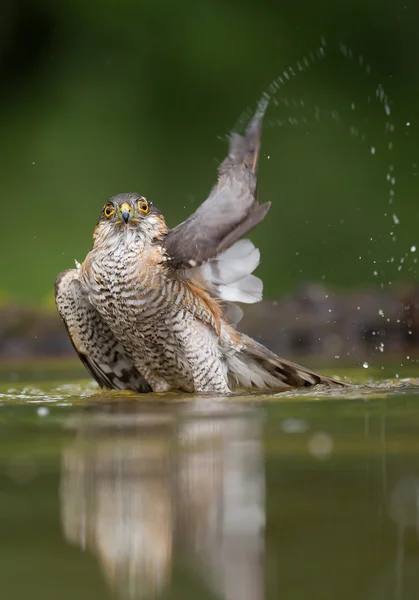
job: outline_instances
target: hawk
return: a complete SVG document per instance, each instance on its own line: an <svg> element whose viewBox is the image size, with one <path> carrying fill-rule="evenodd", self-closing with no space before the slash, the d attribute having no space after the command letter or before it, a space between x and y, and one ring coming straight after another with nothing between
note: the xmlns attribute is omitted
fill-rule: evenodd
<svg viewBox="0 0 419 600"><path fill-rule="evenodd" d="M93 246L82 264L57 276L55 288L56 304L74 347L80 358L100 386L110 389L126 389L138 392L165 392L173 389L188 392L228 394L236 388L272 390L318 385L345 385L338 381L318 374L281 358L235 328L243 313L236 303L255 303L262 298L262 281L252 274L259 263L259 251L251 241L241 238L263 220L271 203L259 204L257 196L257 172L261 130L264 108L260 107L243 136L236 133L230 136L228 156L218 168L218 181L205 201L189 218L172 229L168 228L162 213L149 199L136 193L116 194L105 204L94 232Z"/></svg>

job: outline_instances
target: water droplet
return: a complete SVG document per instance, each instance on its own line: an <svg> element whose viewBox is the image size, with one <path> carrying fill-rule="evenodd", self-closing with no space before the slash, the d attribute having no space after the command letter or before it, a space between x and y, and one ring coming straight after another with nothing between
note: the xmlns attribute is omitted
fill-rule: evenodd
<svg viewBox="0 0 419 600"><path fill-rule="evenodd" d="M364 362L362 366L366 369L369 368L369 364L366 362Z"/></svg>
<svg viewBox="0 0 419 600"><path fill-rule="evenodd" d="M309 453L315 458L319 460L326 460L331 454L333 452L334 444L332 437L328 434L324 432L317 432L309 439L307 445Z"/></svg>
<svg viewBox="0 0 419 600"><path fill-rule="evenodd" d="M292 418L288 418L283 420L281 424L281 429L285 432L283 433L292 434L303 433L309 429L309 425L306 420L302 419Z"/></svg>
<svg viewBox="0 0 419 600"><path fill-rule="evenodd" d="M416 251L416 247L414 244L412 247L411 245L410 252L412 252L412 253Z"/></svg>

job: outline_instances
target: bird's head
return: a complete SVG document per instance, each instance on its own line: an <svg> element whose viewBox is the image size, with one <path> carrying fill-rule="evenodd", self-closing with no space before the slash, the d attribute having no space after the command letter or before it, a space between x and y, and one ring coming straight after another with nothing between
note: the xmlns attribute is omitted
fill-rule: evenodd
<svg viewBox="0 0 419 600"><path fill-rule="evenodd" d="M125 240L135 238L141 239L145 243L163 235L167 232L167 227L163 215L150 201L136 193L126 193L113 196L104 206L94 234L95 242L101 242L113 240L120 238Z"/></svg>

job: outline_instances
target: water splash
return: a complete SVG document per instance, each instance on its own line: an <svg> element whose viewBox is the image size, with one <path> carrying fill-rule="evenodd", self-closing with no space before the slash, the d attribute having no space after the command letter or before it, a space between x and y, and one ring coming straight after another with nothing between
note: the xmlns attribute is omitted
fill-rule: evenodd
<svg viewBox="0 0 419 600"><path fill-rule="evenodd" d="M326 120L343 129L355 140L364 146L366 155L371 160L378 159L386 164L383 174L387 198L385 204L392 209L384 209L384 216L389 222L388 237L379 232L375 237L370 237L371 249L367 256L372 262L371 277L379 284L381 289L392 285L392 274L396 268L396 275L405 268L410 272L416 270L417 258L412 256L417 246L411 243L407 248L415 248L399 258L394 256L394 250L388 257L388 241L397 242L396 229L402 225L396 205L396 190L397 178L395 170L394 156L395 146L394 139L396 127L393 118L393 102L383 84L374 82L372 78L373 70L363 55L356 52L349 46L342 42L330 45L326 43L326 39L322 37L318 46L286 69L273 80L261 97L264 103L270 102L272 108L269 117L265 121L265 127L306 127L313 123ZM351 63L371 80L371 91L366 97L357 100L351 99L348 104L349 114L344 118L335 107L323 107L304 98L292 97L284 94L285 86L289 88L291 81L304 72L316 66L332 55L336 53ZM378 106L383 116L383 125L378 133L368 134L355 119L359 115L362 104ZM251 111L247 110L238 121L237 126L248 120ZM380 354L384 354L385 346L383 342L378 342L376 349ZM278 113L279 109L286 114L272 117L272 113ZM417 163L413 163L413 169L417 175L418 167ZM410 121L406 121L405 126L410 128Z"/></svg>

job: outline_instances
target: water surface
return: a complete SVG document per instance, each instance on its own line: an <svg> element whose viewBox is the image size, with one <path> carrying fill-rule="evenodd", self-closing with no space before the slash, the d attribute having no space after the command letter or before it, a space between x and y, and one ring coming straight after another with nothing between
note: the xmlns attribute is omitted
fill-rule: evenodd
<svg viewBox="0 0 419 600"><path fill-rule="evenodd" d="M254 395L193 399L175 394L142 398L129 393L102 393L89 381L5 382L0 386L0 513L2 539L0 565L2 597L12 600L34 597L48 599L213 599L238 600L285 599L403 600L417 597L419 586L419 381L401 378L339 392L292 393L262 397Z"/></svg>

